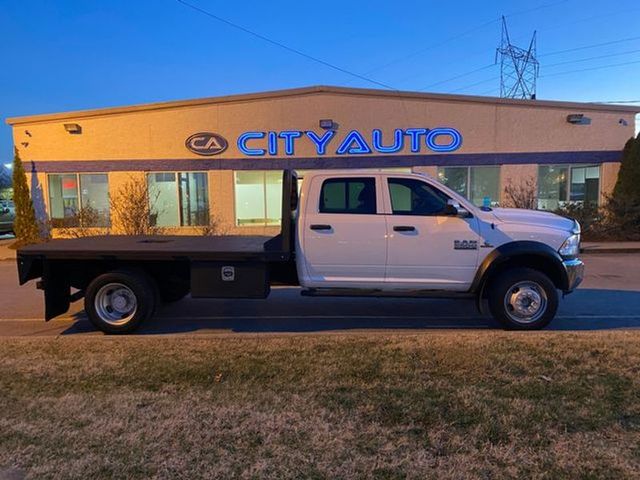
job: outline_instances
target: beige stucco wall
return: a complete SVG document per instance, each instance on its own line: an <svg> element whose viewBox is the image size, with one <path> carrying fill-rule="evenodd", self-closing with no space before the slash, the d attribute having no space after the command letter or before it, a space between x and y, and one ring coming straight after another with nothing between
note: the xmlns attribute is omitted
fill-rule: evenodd
<svg viewBox="0 0 640 480"><path fill-rule="evenodd" d="M331 118L339 124L338 136L331 142L328 157L334 152L341 135L355 128L367 135L375 128L382 129L386 139L390 139L394 128L451 126L463 133L464 143L456 153L619 150L634 132L634 114L628 113L595 111L584 112L592 121L591 125L571 125L565 120L568 114L582 112L572 109L425 100L365 97L328 93L318 93L306 95L250 101L175 108L74 118L15 125L13 142L20 147L24 141L29 145L20 149L23 160L108 160L121 161L131 159L203 159L185 148L184 140L197 131L213 131L229 139L229 148L214 159L235 159L243 156L238 150L234 140L244 131L314 130L319 133L318 119ZM313 145L307 138L296 141L296 157L315 157ZM63 123L79 123L83 134L71 135L64 130ZM406 144L404 150L393 155L410 154ZM619 123L620 119L627 120L628 126Z"/></svg>
<svg viewBox="0 0 640 480"><path fill-rule="evenodd" d="M236 137L246 131L313 130L320 134L318 119L330 118L339 124L338 133L328 148L327 156L333 156L340 141L349 130L358 129L369 141L371 129L381 128L386 142L390 141L394 128L451 126L460 131L464 139L462 147L456 153L498 153L619 150L634 133L634 113L547 106L530 106L486 103L471 101L352 95L343 93L317 92L308 94L175 107L164 106L151 110L113 113L97 112L89 116L82 114L62 119L35 120L16 123L13 128L14 140L26 165L30 161L101 161L93 171L100 172L105 160L109 160L109 190L114 196L124 181L137 173L118 171L118 164L127 165L128 160L174 159L172 170L180 171L180 161L210 159L232 159L225 167L230 169L208 171L209 199L212 215L224 233L272 233L278 230L272 227L235 227L233 167L249 160L236 147ZM216 132L229 140L228 150L214 157L201 157L186 149L184 143L186 138L198 131ZM504 186L508 180L518 183L530 177L537 179L537 164L503 165L501 169L501 201L504 201ZM618 164L606 163L601 166L601 197L611 191L617 176ZM312 143L306 138L296 140L296 157L315 157L316 153ZM572 125L566 122L567 114L583 113L591 119L591 125ZM37 173L45 209L48 197L46 174ZM83 129L80 135L71 135L64 130L64 123L79 123ZM437 176L437 166L415 166L414 170ZM390 156L412 154L406 141L404 150ZM261 159L268 170L270 155ZM284 157L282 143L277 157ZM177 229L189 234L193 229ZM265 146L256 141L251 146ZM429 154L423 146L422 154Z"/></svg>

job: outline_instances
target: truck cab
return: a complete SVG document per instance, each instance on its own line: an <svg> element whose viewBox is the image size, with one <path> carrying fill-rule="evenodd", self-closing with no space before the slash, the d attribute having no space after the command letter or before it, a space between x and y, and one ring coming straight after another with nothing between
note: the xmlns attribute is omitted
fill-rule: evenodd
<svg viewBox="0 0 640 480"><path fill-rule="evenodd" d="M582 278L583 264L577 259L580 231L577 222L548 212L500 208L480 208L427 175L412 173L321 171L306 174L301 191L296 223L296 267L301 286L310 291L306 294L328 294L429 295L471 294L481 299L488 298L492 313L513 328L531 328L548 323L557 306L557 288L567 293L574 289Z"/></svg>

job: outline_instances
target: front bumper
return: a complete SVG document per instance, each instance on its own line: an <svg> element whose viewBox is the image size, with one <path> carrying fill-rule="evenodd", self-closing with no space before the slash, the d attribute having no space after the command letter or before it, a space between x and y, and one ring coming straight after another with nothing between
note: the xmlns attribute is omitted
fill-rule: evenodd
<svg viewBox="0 0 640 480"><path fill-rule="evenodd" d="M584 263L580 259L576 258L574 259L565 260L562 262L566 272L567 276L567 288L563 293L570 293L577 288L582 281L584 277Z"/></svg>

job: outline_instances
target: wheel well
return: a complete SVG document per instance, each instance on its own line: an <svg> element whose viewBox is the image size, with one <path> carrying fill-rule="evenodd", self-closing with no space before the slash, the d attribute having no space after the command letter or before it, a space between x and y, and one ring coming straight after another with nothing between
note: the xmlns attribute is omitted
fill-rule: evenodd
<svg viewBox="0 0 640 480"><path fill-rule="evenodd" d="M495 278L503 272L515 268L527 268L535 270L546 275L558 289L565 289L565 280L562 268L556 260L543 255L517 255L501 261L496 265L489 267L481 284L481 290L486 297L487 292L485 286L494 278Z"/></svg>
<svg viewBox="0 0 640 480"><path fill-rule="evenodd" d="M73 287L83 290L89 285L93 279L102 274L117 270L124 270L141 271L151 279L154 283L160 286L166 283L172 284L177 283L189 284L189 263L180 261L112 261L92 261L94 262L79 261L65 262L65 269Z"/></svg>

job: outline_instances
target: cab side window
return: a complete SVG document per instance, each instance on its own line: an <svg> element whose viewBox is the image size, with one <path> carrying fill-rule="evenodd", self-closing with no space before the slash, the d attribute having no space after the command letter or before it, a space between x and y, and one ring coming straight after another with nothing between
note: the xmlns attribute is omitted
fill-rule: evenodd
<svg viewBox="0 0 640 480"><path fill-rule="evenodd" d="M346 214L376 214L376 199L375 178L337 178L333 179L328 179L323 182L321 189L319 211L321 213Z"/></svg>
<svg viewBox="0 0 640 480"><path fill-rule="evenodd" d="M426 183L416 179L402 178L390 178L388 181L393 215L421 215L426 216L442 214L445 211L449 198L446 194Z"/></svg>

